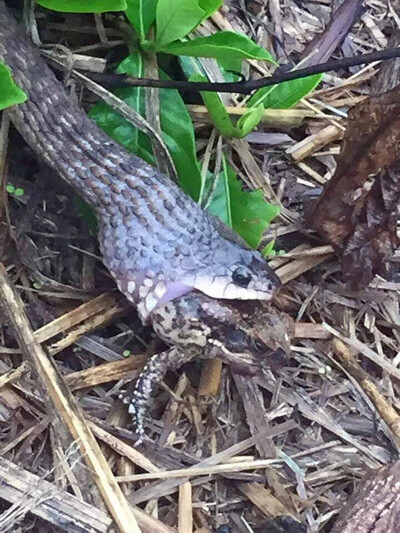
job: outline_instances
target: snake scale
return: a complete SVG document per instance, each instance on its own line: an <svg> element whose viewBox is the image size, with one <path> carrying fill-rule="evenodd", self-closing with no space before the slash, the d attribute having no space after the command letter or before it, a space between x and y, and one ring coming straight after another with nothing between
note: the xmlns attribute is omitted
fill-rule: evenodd
<svg viewBox="0 0 400 533"><path fill-rule="evenodd" d="M152 323L157 333L174 348L155 357L149 362L137 384L131 409L141 434L143 410L138 405L145 405L155 384L170 366L176 366L196 356L213 357L219 354L232 331L243 331L239 351L246 352L250 347L250 340L238 315L216 299L241 300L269 300L280 281L259 253L250 249L235 233L202 210L198 205L167 177L116 143L101 130L70 97L61 83L47 65L23 28L10 13L4 2L0 0L0 60L10 68L15 82L28 94L28 100L7 110L14 125L34 152L78 192L95 210L99 224L99 240L104 264L109 270L119 289L137 308L141 319Z"/></svg>

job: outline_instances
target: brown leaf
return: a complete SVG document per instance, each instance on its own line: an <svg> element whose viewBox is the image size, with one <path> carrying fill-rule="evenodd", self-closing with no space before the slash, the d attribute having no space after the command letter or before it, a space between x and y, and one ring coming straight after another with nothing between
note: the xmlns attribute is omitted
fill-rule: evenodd
<svg viewBox="0 0 400 533"><path fill-rule="evenodd" d="M344 277L352 282L353 287L359 287L366 284L378 273L383 275L387 274L387 261L398 244L395 229L393 213L399 203L400 193L400 167L397 162L400 158L400 86L380 96L369 98L353 108L349 115L349 120L335 174L326 187L318 201L311 218L313 227L321 234L338 250L344 252L342 265ZM370 181L375 180L371 188Z"/></svg>
<svg viewBox="0 0 400 533"><path fill-rule="evenodd" d="M344 279L354 288L368 284L377 273L386 277L389 273L388 263L394 252L399 245L399 241L396 234L396 211L399 204L400 192L400 162L397 162L376 180L366 198L361 212L354 222L354 231L347 241L344 248L341 262Z"/></svg>

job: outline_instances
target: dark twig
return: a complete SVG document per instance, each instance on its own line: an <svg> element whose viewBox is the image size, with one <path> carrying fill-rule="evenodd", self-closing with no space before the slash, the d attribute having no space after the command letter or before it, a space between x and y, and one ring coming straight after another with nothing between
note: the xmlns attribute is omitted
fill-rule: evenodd
<svg viewBox="0 0 400 533"><path fill-rule="evenodd" d="M91 79L109 87L126 87L130 86L139 87L149 87L173 89L178 89L190 91L207 91L249 94L258 89L269 86L330 71L336 71L340 69L371 63L377 61L382 61L395 58L400 56L400 47L384 50L337 60L332 60L300 69L281 72L275 75L255 80L248 80L236 82L191 82L179 80L164 80L130 77L123 74L104 74L86 73Z"/></svg>

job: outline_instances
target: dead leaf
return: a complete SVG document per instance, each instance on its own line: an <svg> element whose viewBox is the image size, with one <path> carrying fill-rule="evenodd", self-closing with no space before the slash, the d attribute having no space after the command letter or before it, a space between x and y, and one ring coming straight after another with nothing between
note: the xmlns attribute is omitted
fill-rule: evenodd
<svg viewBox="0 0 400 533"><path fill-rule="evenodd" d="M400 195L400 164L398 161L377 179L365 199L363 209L354 222L354 232L347 241L344 248L341 262L343 276L352 288L367 285L376 274L388 277L390 259L399 245L399 240L396 233L396 221Z"/></svg>
<svg viewBox="0 0 400 533"><path fill-rule="evenodd" d="M369 283L375 274L387 275L387 261L398 244L395 231L394 214L400 199L400 167L397 163L400 159L400 86L377 97L368 98L353 108L349 115L349 120L335 174L326 187L316 204L311 219L313 227L322 235L339 251L343 253L342 269L345 279L351 280L354 289Z"/></svg>

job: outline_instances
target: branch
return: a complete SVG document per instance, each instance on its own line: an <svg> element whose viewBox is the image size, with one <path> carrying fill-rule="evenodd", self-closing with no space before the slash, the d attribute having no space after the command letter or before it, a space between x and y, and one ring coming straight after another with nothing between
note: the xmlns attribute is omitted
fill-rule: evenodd
<svg viewBox="0 0 400 533"><path fill-rule="evenodd" d="M331 71L336 71L343 68L347 68L379 61L389 60L400 56L400 47L370 53L337 60L332 60L319 64L287 72L281 72L275 75L255 80L247 80L236 82L191 82L179 80L164 80L144 78L136 78L128 76L124 74L105 74L85 73L91 79L107 85L107 87L147 87L173 89L179 89L189 91L204 91L249 94L258 89L285 82Z"/></svg>

